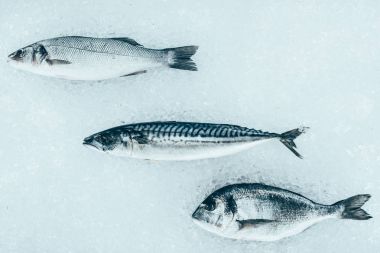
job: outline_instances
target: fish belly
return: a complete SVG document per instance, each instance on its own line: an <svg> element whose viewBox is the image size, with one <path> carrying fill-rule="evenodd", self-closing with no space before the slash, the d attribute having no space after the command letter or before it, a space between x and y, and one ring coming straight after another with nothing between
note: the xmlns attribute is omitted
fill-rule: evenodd
<svg viewBox="0 0 380 253"><path fill-rule="evenodd" d="M238 230L233 233L229 233L226 237L243 240L264 241L274 241L299 234L311 226L329 217L314 217L309 219L304 219L300 221L279 221L267 224L261 225L247 229Z"/></svg>
<svg viewBox="0 0 380 253"><path fill-rule="evenodd" d="M256 145L263 141L256 141L252 142L224 143L211 143L203 144L205 143L193 144L168 145L162 144L142 145L134 148L131 156L135 158L143 159L156 160L192 160L212 158L220 157L229 155L237 153L251 148Z"/></svg>

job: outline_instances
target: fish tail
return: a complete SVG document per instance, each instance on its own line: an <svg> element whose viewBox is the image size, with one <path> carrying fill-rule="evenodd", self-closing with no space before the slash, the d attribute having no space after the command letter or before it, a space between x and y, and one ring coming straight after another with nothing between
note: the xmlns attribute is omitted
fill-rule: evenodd
<svg viewBox="0 0 380 253"><path fill-rule="evenodd" d="M294 129L280 134L280 141L293 153L298 157L302 159L303 158L296 150L297 147L293 140L303 133L305 133L308 128L306 127L299 127L301 128Z"/></svg>
<svg viewBox="0 0 380 253"><path fill-rule="evenodd" d="M196 65L191 58L196 52L198 48L198 46L187 46L183 47L171 48L163 49L163 51L167 53L168 63L169 67L171 68L180 69L184 70L197 71L197 69Z"/></svg>
<svg viewBox="0 0 380 253"><path fill-rule="evenodd" d="M370 199L371 195L367 194L362 194L364 195L357 195L344 200L342 200L332 205L335 206L340 210L342 210L340 218L345 219L362 220L366 220L372 218L367 212L360 208Z"/></svg>

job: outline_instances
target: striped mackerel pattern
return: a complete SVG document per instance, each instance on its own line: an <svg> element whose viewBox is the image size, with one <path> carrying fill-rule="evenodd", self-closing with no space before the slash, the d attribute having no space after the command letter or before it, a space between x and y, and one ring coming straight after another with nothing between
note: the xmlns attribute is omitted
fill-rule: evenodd
<svg viewBox="0 0 380 253"><path fill-rule="evenodd" d="M276 134L234 125L220 124L203 123L181 122L171 121L169 122L154 122L133 124L124 126L126 129L131 130L142 133L145 135L152 135L158 137L188 137L221 138L252 137L273 137L278 135Z"/></svg>

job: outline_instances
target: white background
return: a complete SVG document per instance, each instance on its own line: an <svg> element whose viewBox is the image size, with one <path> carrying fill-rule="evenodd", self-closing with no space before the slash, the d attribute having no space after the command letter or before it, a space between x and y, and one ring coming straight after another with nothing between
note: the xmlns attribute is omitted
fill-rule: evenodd
<svg viewBox="0 0 380 253"><path fill-rule="evenodd" d="M380 252L380 137L379 132L380 60L380 1L127 1L123 0L91 1L66 0L62 1L35 0L31 1L0 0L0 118L0 252L178 252ZM191 214L200 202L216 188L236 182L261 182L295 191L321 203L329 204L356 194L369 193L373 196L364 208L375 218L367 221L335 220L325 221L296 236L272 243L244 242L222 238L203 230L192 222ZM190 162L154 162L115 157L82 146L82 139L91 134L121 124L156 120L176 120L235 124L276 132L283 132L302 125L311 127L310 131L296 140L304 160L298 159L277 141L263 144L243 153L228 157ZM5 63L7 55L24 46L43 39L66 35L75 35L107 37L129 36L147 47L162 48L196 44L200 46L195 58L199 72L161 69L141 75L98 82L77 82L44 77L14 69Z"/></svg>

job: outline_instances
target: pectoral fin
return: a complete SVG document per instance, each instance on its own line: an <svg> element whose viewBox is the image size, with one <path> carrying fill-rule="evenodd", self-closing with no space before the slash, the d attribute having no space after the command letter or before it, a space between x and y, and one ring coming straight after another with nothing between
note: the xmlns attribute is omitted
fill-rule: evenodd
<svg viewBox="0 0 380 253"><path fill-rule="evenodd" d="M148 144L150 142L147 136L142 133L138 132L134 132L136 133L131 133L131 139L136 141L137 143L142 144Z"/></svg>
<svg viewBox="0 0 380 253"><path fill-rule="evenodd" d="M247 220L235 220L238 222L239 226L239 230L250 228L256 228L260 226L266 225L277 221L273 220L261 219L249 219Z"/></svg>
<svg viewBox="0 0 380 253"><path fill-rule="evenodd" d="M71 62L69 61L57 59L46 59L46 62L50 65L58 65L67 64L71 64Z"/></svg>
<svg viewBox="0 0 380 253"><path fill-rule="evenodd" d="M144 70L141 70L143 71L139 71L128 74L121 76L122 77L131 76L145 73L148 71Z"/></svg>

